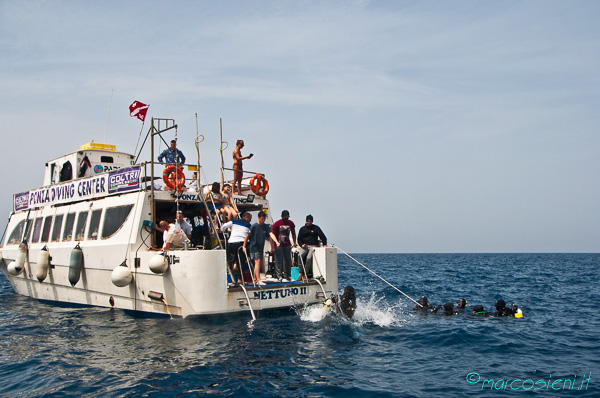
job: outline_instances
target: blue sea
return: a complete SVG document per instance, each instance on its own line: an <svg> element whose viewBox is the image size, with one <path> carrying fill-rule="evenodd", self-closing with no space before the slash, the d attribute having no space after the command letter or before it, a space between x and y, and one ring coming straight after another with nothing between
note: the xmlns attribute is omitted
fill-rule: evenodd
<svg viewBox="0 0 600 398"><path fill-rule="evenodd" d="M357 262L340 253L340 289L349 284L355 287L359 305L353 320L328 315L318 307L260 313L253 323L249 313L226 317L183 319L140 317L118 310L99 308L67 308L16 295L5 278L0 276L0 397L188 397L205 396L268 397L418 397L557 396L600 397L600 287L600 254L353 254ZM497 299L517 303L525 315L522 319L493 317L424 315L413 312L414 303L362 267L368 267L415 300L424 295L435 305L465 297L470 305L480 304L491 311Z"/></svg>

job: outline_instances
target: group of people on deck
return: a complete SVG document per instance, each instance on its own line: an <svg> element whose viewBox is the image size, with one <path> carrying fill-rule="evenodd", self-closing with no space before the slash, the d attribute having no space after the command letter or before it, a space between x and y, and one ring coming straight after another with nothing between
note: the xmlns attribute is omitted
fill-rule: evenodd
<svg viewBox="0 0 600 398"><path fill-rule="evenodd" d="M230 237L228 241L228 262L231 266L235 279L239 273L240 261L242 256L241 249L254 262L253 275L254 282L261 286L267 284L261 280L260 272L264 263L264 248L266 240L271 242L271 248L275 251L276 265L276 276L279 282L289 282L291 278L292 254L291 256L292 247L299 247L300 256L302 260L298 280L305 280L309 271L315 248L319 246L319 238L325 248L327 244L327 238L320 228L314 224L312 215L306 216L306 224L300 230L298 236L296 235L295 224L290 219L290 215L288 209L281 212L281 219L277 221L271 226L265 223L267 215L262 211L258 213L258 223L251 224L252 214L246 212L242 214L241 219L231 221L224 224L221 230L231 229Z"/></svg>
<svg viewBox="0 0 600 398"><path fill-rule="evenodd" d="M253 154L242 156L241 151L245 145L243 140L237 140L233 154L233 186L224 183L222 191L218 182L213 183L212 188L204 198L215 218L215 225L219 225L218 218L223 219L222 232L230 231L227 248L227 258L236 279L241 265L239 260L242 256L241 249L254 262L253 275L255 283L262 286L266 284L261 279L260 272L263 268L265 242L269 240L276 259L276 276L279 282L287 282L291 280L292 256L292 248L297 246L301 260L298 279L305 280L311 271L311 265L315 248L319 246L321 241L325 248L327 244L327 239L321 228L314 224L312 215L307 215L305 225L300 229L297 237L295 224L290 219L289 210L284 210L281 214L281 218L271 226L265 223L267 215L262 211L257 214L258 222L251 224L252 214L244 211L241 215L232 196L236 190L238 195L242 194L241 185L243 173L243 161L252 158ZM189 241L191 234L191 226L183 220L183 215L178 211L175 224L162 220L156 229L163 232L163 250L168 250L172 247L182 247L186 239ZM176 141L172 140L169 147L159 155L158 161L166 165L185 165L185 156L176 146ZM197 180L197 172L193 172L192 182L181 190L198 191Z"/></svg>

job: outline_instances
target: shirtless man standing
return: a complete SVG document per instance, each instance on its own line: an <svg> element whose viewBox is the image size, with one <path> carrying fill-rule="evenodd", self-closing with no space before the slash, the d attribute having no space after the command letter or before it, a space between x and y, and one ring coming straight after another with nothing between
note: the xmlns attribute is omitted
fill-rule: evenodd
<svg viewBox="0 0 600 398"><path fill-rule="evenodd" d="M233 183L232 192L235 192L237 183L237 191L238 195L242 195L241 190L241 183L243 176L243 170L242 161L251 158L253 154L242 158L241 150L244 146L244 140L237 140L236 147L233 152L233 161L234 179Z"/></svg>

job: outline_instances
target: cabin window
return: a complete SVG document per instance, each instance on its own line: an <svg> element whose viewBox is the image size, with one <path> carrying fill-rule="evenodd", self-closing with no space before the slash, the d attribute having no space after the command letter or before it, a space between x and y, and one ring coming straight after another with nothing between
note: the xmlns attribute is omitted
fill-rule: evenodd
<svg viewBox="0 0 600 398"><path fill-rule="evenodd" d="M9 236L7 240L6 244L20 244L22 239L24 229L26 220L21 220L15 227Z"/></svg>
<svg viewBox="0 0 600 398"><path fill-rule="evenodd" d="M101 160L102 163L113 163L113 157L111 156L101 156L100 160Z"/></svg>
<svg viewBox="0 0 600 398"><path fill-rule="evenodd" d="M54 220L54 224L51 237L51 241L54 242L58 242L60 238L60 233L62 226L64 215L60 214L62 215L56 215Z"/></svg>
<svg viewBox="0 0 600 398"><path fill-rule="evenodd" d="M74 213L69 213L66 218L65 227L64 231L63 232L62 241L68 241L72 240L73 230L74 223L76 214Z"/></svg>
<svg viewBox="0 0 600 398"><path fill-rule="evenodd" d="M134 205L125 205L127 206L122 206L107 208L103 226L102 235L103 239L111 237L113 235L120 229L127 219Z"/></svg>
<svg viewBox="0 0 600 398"><path fill-rule="evenodd" d="M56 163L52 163L50 168L51 184L54 184L58 182L58 170L57 165Z"/></svg>
<svg viewBox="0 0 600 398"><path fill-rule="evenodd" d="M98 237L99 228L100 224L100 220L102 212L102 209L95 209L97 210L93 210L91 216L90 220L90 224L87 238L92 240L96 240Z"/></svg>
<svg viewBox="0 0 600 398"><path fill-rule="evenodd" d="M47 216L45 219L43 229L41 240L41 242L48 242L50 234L52 222L52 216Z"/></svg>
<svg viewBox="0 0 600 398"><path fill-rule="evenodd" d="M75 239L76 241L80 241L83 240L84 236L85 229L88 213L88 211L84 211L79 213L76 226Z"/></svg>
<svg viewBox="0 0 600 398"><path fill-rule="evenodd" d="M68 181L72 179L73 171L73 169L70 161L68 161L63 164L63 166L60 171L59 178L60 182Z"/></svg>
<svg viewBox="0 0 600 398"><path fill-rule="evenodd" d="M33 234L31 240L32 243L37 243L39 240L41 234L43 218L37 218L34 225Z"/></svg>

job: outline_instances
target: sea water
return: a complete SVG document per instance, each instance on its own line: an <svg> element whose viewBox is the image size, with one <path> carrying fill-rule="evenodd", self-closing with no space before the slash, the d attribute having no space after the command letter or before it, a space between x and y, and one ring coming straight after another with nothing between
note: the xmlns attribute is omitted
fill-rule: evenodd
<svg viewBox="0 0 600 398"><path fill-rule="evenodd" d="M558 396L600 397L600 287L600 254L357 254L352 256L415 300L424 295L435 305L465 297L470 305L480 304L490 311L497 299L518 303L525 316L521 319L492 317L424 315L411 310L416 304L348 257L339 254L340 289L349 284L356 288L358 307L353 320L330 315L319 306L301 307L292 310L260 313L253 323L248 312L234 316L190 319L140 317L118 310L91 307L67 308L16 295L4 277L0 278L0 396L15 397L79 396L96 397L234 396L269 397L359 397Z"/></svg>

